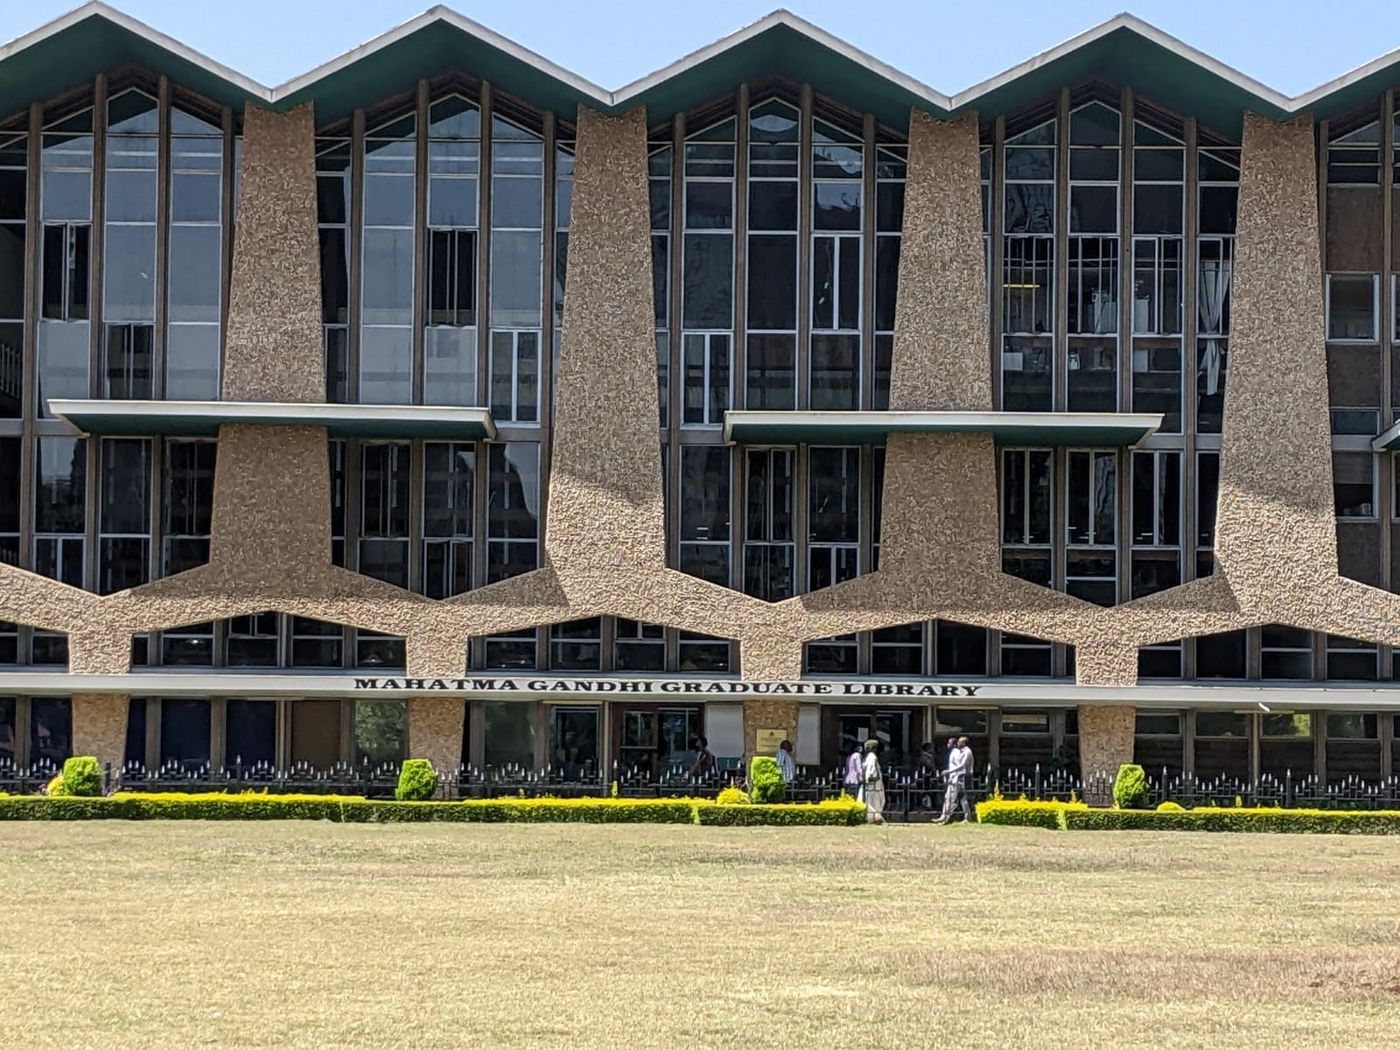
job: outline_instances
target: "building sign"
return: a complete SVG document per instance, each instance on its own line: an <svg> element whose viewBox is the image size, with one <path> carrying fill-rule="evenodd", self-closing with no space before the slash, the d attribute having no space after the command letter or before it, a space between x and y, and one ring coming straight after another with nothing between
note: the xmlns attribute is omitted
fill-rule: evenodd
<svg viewBox="0 0 1400 1050"><path fill-rule="evenodd" d="M491 677L465 678L354 677L354 690L423 692L444 691L526 696L565 694L657 694L699 696L883 697L888 698L966 698L978 696L982 685L907 682L893 683L873 681L829 682L801 681L753 682L727 680L662 679L514 678Z"/></svg>
<svg viewBox="0 0 1400 1050"><path fill-rule="evenodd" d="M783 740L787 739L787 733L784 729L762 728L756 730L756 743L755 750L761 753L776 752Z"/></svg>

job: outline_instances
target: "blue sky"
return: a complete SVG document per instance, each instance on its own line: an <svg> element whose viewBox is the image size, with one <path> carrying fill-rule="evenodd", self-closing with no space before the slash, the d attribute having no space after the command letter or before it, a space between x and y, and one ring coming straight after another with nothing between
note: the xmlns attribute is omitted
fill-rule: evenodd
<svg viewBox="0 0 1400 1050"><path fill-rule="evenodd" d="M1125 0L978 3L960 0L788 0L788 9L941 91L950 93L963 89L1123 10ZM1295 95L1400 45L1400 5L1391 0L1312 0L1140 0L1127 9L1169 33L1285 93ZM459 0L450 7L607 88L617 88L757 18L778 5L777 0ZM238 0L197 4L186 0L117 0L114 6L259 81L275 85L357 45L430 6L430 0ZM15 0L0 6L0 42L12 39L75 7L76 0Z"/></svg>

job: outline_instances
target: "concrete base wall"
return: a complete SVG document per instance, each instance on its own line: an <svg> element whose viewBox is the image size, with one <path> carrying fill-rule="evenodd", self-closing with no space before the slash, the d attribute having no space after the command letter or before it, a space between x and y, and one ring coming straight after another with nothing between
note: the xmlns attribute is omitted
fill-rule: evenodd
<svg viewBox="0 0 1400 1050"><path fill-rule="evenodd" d="M757 745L757 737L760 730L781 729L797 748L797 740L800 705L797 701L769 699L744 700L744 747L745 759L757 754L773 754L777 748L760 750Z"/></svg>

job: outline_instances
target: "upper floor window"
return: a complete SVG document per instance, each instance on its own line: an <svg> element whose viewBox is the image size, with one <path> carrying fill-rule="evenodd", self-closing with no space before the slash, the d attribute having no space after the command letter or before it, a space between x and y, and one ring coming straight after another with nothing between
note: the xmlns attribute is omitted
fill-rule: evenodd
<svg viewBox="0 0 1400 1050"><path fill-rule="evenodd" d="M413 349L412 345L416 144L416 117L411 114L372 129L366 136L363 160L359 401L367 403L408 403L412 398Z"/></svg>
<svg viewBox="0 0 1400 1050"><path fill-rule="evenodd" d="M1332 135L1327 145L1327 181L1329 185L1375 185L1379 184L1380 162L1380 124L1373 121L1358 128Z"/></svg>
<svg viewBox="0 0 1400 1050"><path fill-rule="evenodd" d="M1379 324L1379 274L1327 274L1326 319L1327 340L1332 341L1359 342L1374 342L1378 340Z"/></svg>

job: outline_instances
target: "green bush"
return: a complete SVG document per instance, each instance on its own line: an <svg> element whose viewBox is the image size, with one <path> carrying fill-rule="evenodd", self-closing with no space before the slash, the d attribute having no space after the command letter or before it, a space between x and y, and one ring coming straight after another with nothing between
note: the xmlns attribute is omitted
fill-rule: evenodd
<svg viewBox="0 0 1400 1050"><path fill-rule="evenodd" d="M541 798L512 798L417 802L411 805L387 800L371 800L356 796L242 794L120 793L99 797L0 796L0 820L179 819L228 820L310 819L346 823L455 822L500 822L651 823L725 825L846 825L863 823L865 807L844 798L815 804L721 806L709 799Z"/></svg>
<svg viewBox="0 0 1400 1050"><path fill-rule="evenodd" d="M1156 807L1156 812L1184 812L1183 807L1176 803L1171 801L1164 801Z"/></svg>
<svg viewBox="0 0 1400 1050"><path fill-rule="evenodd" d="M759 805L784 802L786 793L786 785L782 778L776 759L770 756L755 756L751 761L749 773L749 793L752 803Z"/></svg>
<svg viewBox="0 0 1400 1050"><path fill-rule="evenodd" d="M1352 811L1229 807L1225 808L1204 807L1191 810L1171 811L1144 811L1096 809L1065 813L1066 827L1070 830L1112 831L1117 830L1165 830L1264 833L1363 834L1400 835L1400 811Z"/></svg>
<svg viewBox="0 0 1400 1050"><path fill-rule="evenodd" d="M717 805L748 805L751 801L750 796L741 789L731 785L722 789L715 800Z"/></svg>
<svg viewBox="0 0 1400 1050"><path fill-rule="evenodd" d="M1113 786L1113 799L1115 807L1122 810L1143 809L1147 806L1148 797L1146 776L1142 766L1134 764L1121 764L1119 768Z"/></svg>
<svg viewBox="0 0 1400 1050"><path fill-rule="evenodd" d="M43 790L45 795L52 797L62 797L67 795L62 772L58 772L48 781Z"/></svg>
<svg viewBox="0 0 1400 1050"><path fill-rule="evenodd" d="M437 777L430 762L425 759L408 759L403 762L395 792L395 798L400 801L426 801L432 798L437 786Z"/></svg>
<svg viewBox="0 0 1400 1050"><path fill-rule="evenodd" d="M96 758L91 756L76 756L66 760L63 767L62 780L62 794L67 796L84 797L101 796L103 787L102 774Z"/></svg>

